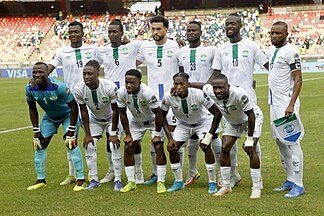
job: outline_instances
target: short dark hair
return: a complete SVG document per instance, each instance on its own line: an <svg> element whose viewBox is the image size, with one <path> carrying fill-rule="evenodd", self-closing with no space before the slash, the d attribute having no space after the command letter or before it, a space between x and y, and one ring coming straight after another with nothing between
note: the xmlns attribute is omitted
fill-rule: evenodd
<svg viewBox="0 0 324 216"><path fill-rule="evenodd" d="M189 25L190 24L194 24L198 25L201 30L201 23L197 21L192 21L187 24Z"/></svg>
<svg viewBox="0 0 324 216"><path fill-rule="evenodd" d="M121 32L122 31L123 33L123 26L121 20L117 19L114 19L109 25L109 26L112 25L118 25Z"/></svg>
<svg viewBox="0 0 324 216"><path fill-rule="evenodd" d="M173 77L173 81L176 77L180 77L185 78L185 79L188 83L189 79L189 75L187 73L181 72L176 73Z"/></svg>
<svg viewBox="0 0 324 216"><path fill-rule="evenodd" d="M91 60L87 62L85 66L86 68L86 66L90 66L94 68L99 71L100 69L100 65L98 61L94 60Z"/></svg>
<svg viewBox="0 0 324 216"><path fill-rule="evenodd" d="M155 22L162 22L164 26L164 27L168 28L169 27L169 23L168 19L167 19L164 17L160 15L156 15L158 16L154 16L150 21L151 24Z"/></svg>
<svg viewBox="0 0 324 216"><path fill-rule="evenodd" d="M128 70L125 74L125 76L129 75L134 76L136 76L140 81L142 77L142 74L139 70L135 69L132 69Z"/></svg>
<svg viewBox="0 0 324 216"><path fill-rule="evenodd" d="M81 23L77 21L75 21L71 22L68 26L68 27L75 26L80 26L82 33L83 31L83 27L82 23Z"/></svg>
<svg viewBox="0 0 324 216"><path fill-rule="evenodd" d="M278 21L273 24L274 25L280 25L285 27L288 32L288 26L286 22L282 21Z"/></svg>
<svg viewBox="0 0 324 216"><path fill-rule="evenodd" d="M220 79L226 81L228 84L228 80L227 76L221 73L219 73L215 78L215 80Z"/></svg>
<svg viewBox="0 0 324 216"><path fill-rule="evenodd" d="M39 62L41 61L37 62L33 65L35 66L39 65L37 66L41 65L44 65L47 69L48 71L48 65L44 62Z"/></svg>

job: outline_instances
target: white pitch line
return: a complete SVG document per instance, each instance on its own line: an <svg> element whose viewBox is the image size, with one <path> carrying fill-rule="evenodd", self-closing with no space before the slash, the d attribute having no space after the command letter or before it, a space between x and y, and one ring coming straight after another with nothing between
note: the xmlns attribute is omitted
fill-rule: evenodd
<svg viewBox="0 0 324 216"><path fill-rule="evenodd" d="M0 134L1 134L17 131L26 129L31 128L33 127L31 126L28 126L24 127L12 129L1 131L0 130ZM324 77L319 77L317 78L313 78L305 79L302 81L310 81L315 80L324 79ZM302 97L306 96L309 97L320 97L324 96L324 95L299 95ZM269 84L264 84L260 85L257 85L257 87L269 86L267 85ZM261 97L256 97L259 98L268 98L265 96L259 96Z"/></svg>
<svg viewBox="0 0 324 216"><path fill-rule="evenodd" d="M324 77L316 77L318 78L313 78L303 79L303 81L310 81L324 79ZM257 83L257 87L261 87L268 86L268 84L264 84L258 85Z"/></svg>
<svg viewBox="0 0 324 216"><path fill-rule="evenodd" d="M1 131L0 130L0 134L2 134L12 132L26 129L31 128L33 127L31 126L28 126L24 127L12 129Z"/></svg>

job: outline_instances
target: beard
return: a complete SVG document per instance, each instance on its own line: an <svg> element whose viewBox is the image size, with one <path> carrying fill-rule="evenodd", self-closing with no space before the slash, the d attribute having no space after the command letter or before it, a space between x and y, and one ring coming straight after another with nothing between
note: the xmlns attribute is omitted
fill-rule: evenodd
<svg viewBox="0 0 324 216"><path fill-rule="evenodd" d="M153 36L153 39L156 41L161 41L164 37L165 36L157 35L157 34Z"/></svg>

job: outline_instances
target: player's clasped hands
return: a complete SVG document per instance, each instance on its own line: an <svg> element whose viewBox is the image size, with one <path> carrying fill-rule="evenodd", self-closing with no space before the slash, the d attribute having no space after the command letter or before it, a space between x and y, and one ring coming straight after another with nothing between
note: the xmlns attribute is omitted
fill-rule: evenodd
<svg viewBox="0 0 324 216"><path fill-rule="evenodd" d="M168 141L167 150L170 152L176 153L177 151L177 146L175 140L171 139Z"/></svg>

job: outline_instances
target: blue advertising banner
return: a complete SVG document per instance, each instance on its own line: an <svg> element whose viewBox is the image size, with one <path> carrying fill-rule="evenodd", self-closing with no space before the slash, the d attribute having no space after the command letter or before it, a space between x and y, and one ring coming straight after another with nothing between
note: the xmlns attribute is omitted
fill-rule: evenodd
<svg viewBox="0 0 324 216"><path fill-rule="evenodd" d="M2 69L1 72L1 78L31 78L32 76L32 68L13 68L11 69ZM58 68L54 69L52 73L51 73L49 77L57 78L59 77L63 77L63 69L61 68Z"/></svg>

